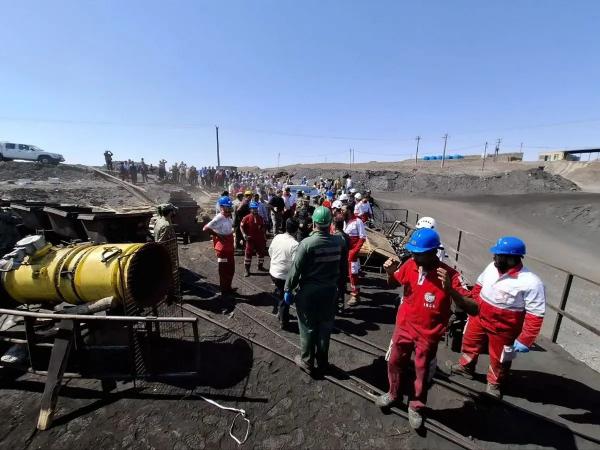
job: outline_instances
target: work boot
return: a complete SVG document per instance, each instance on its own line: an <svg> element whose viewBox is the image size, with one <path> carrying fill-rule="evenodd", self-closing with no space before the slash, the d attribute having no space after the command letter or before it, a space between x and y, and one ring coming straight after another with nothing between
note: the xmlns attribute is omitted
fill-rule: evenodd
<svg viewBox="0 0 600 450"><path fill-rule="evenodd" d="M389 392L378 397L375 401L376 406L377 406L383 409L384 408L389 408L395 405L397 401L393 398Z"/></svg>
<svg viewBox="0 0 600 450"><path fill-rule="evenodd" d="M258 271L262 272L266 272L268 270L262 265L264 264L259 264L258 267Z"/></svg>
<svg viewBox="0 0 600 450"><path fill-rule="evenodd" d="M314 370L314 367L305 362L302 358L301 355L296 355L294 358L294 363L303 371L310 375L312 375Z"/></svg>
<svg viewBox="0 0 600 450"><path fill-rule="evenodd" d="M250 265L245 265L245 270L244 277L250 277Z"/></svg>
<svg viewBox="0 0 600 450"><path fill-rule="evenodd" d="M423 417L420 411L409 407L408 410L409 425L415 430L417 430L421 428L423 424Z"/></svg>
<svg viewBox="0 0 600 450"><path fill-rule="evenodd" d="M351 293L350 298L347 303L348 304L346 305L351 307L360 304L360 298L359 294L357 294Z"/></svg>
<svg viewBox="0 0 600 450"><path fill-rule="evenodd" d="M455 363L455 364L450 361L446 361L446 366L450 371L450 375L459 375L465 378L472 380L474 377L474 371L471 369L469 369L459 363Z"/></svg>
<svg viewBox="0 0 600 450"><path fill-rule="evenodd" d="M501 399L502 395L499 384L493 384L488 382L486 388L486 393L491 396L497 399Z"/></svg>

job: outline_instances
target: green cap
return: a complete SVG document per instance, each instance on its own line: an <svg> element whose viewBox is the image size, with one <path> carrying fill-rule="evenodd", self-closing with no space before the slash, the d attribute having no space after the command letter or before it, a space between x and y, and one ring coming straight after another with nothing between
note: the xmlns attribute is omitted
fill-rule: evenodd
<svg viewBox="0 0 600 450"><path fill-rule="evenodd" d="M325 226L330 224L332 220L332 216L331 211L327 208L322 206L318 206L315 210L312 216L313 222L317 224L317 225L321 225Z"/></svg>

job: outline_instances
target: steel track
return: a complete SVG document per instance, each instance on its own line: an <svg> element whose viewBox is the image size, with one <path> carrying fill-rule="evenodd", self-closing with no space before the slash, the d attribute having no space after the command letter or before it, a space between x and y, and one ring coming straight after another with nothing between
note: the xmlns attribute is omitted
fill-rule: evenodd
<svg viewBox="0 0 600 450"><path fill-rule="evenodd" d="M531 410L519 406L502 399L498 399L481 392L462 382L449 378L445 374L441 380L440 375L435 375L432 383L458 394L476 399L485 399L502 406L524 413L528 414L567 431L570 433L595 444L600 444L600 439L572 429L565 424ZM370 355L379 357L384 356L388 349L378 344L335 327L334 330L345 335L354 340L379 351L379 353L375 353L360 346L354 345L345 340L331 335L331 340L351 348L361 351ZM262 293L267 296L276 298L273 294L264 291L263 288L250 281L235 274L237 281L254 291ZM271 316L268 312L249 304L244 304L259 312ZM208 262L215 266L217 265L213 260L201 255ZM369 384L370 389L380 391ZM357 378L351 375L347 376L351 378ZM278 333L277 334L281 337L285 338ZM244 314L248 314L240 310ZM362 383L367 383L361 380Z"/></svg>

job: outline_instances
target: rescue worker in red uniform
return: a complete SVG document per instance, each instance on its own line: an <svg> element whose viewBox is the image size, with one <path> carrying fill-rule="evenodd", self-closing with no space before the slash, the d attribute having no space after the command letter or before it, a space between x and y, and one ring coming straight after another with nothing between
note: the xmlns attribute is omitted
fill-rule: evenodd
<svg viewBox="0 0 600 450"><path fill-rule="evenodd" d="M264 258L266 254L266 239L265 234L267 225L265 224L264 220L258 213L259 204L253 200L249 205L250 211L241 221L240 228L245 241L245 255L244 259L245 269L244 277L249 277L251 264L253 255L256 253L258 257L258 271L267 271L264 267Z"/></svg>
<svg viewBox="0 0 600 450"><path fill-rule="evenodd" d="M415 368L414 395L408 403L409 424L415 429L421 428L423 422L422 411L426 403L428 387L427 380L431 360L436 356L438 344L445 332L451 312L452 300L469 314L477 314L477 303L469 298L470 293L466 288L459 273L439 260L437 256L440 240L438 233L432 229L420 229L415 231L406 247L411 253L411 257L398 270L399 262L390 258L384 265L390 286L402 285L404 289L403 301L397 312L396 323L391 342L391 351L388 363L389 391L378 398L376 404L382 408L390 407L401 399L401 385L413 352Z"/></svg>
<svg viewBox="0 0 600 450"><path fill-rule="evenodd" d="M526 252L525 243L519 238L507 236L499 238L496 245L489 249L494 255L494 261L490 263L478 278L472 292L474 300L479 303L479 315L468 318L462 341L462 354L457 364L451 366L451 372L472 379L479 354L487 343L490 362L487 374L487 393L497 398L501 397L501 387L509 372L512 358L519 352L528 352L541 330L545 309L545 291L541 279L523 266L522 259Z"/></svg>
<svg viewBox="0 0 600 450"><path fill-rule="evenodd" d="M361 219L357 218L347 206L343 208L346 223L343 231L348 235L350 243L348 254L348 270L351 289L351 297L346 304L349 306L354 306L360 303L360 294L359 277L360 269L359 252L366 240L366 233L365 226Z"/></svg>
<svg viewBox="0 0 600 450"><path fill-rule="evenodd" d="M221 294L225 296L233 294L232 281L235 271L234 249L233 226L232 211L233 203L229 197L223 196L219 200L220 213L215 216L210 222L205 225L203 229L211 235L217 259L220 283Z"/></svg>

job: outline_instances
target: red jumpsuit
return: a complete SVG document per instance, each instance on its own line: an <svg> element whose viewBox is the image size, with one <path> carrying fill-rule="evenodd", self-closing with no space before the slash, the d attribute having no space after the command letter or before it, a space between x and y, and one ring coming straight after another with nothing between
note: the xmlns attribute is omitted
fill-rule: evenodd
<svg viewBox="0 0 600 450"><path fill-rule="evenodd" d="M361 248L366 240L366 233L364 223L356 217L352 217L345 226L344 231L349 237L350 241L348 256L349 272L348 270L351 287L351 292L353 296L358 297L360 293L359 281L360 263L358 255Z"/></svg>
<svg viewBox="0 0 600 450"><path fill-rule="evenodd" d="M263 265L266 252L266 240L265 236L266 226L262 217L257 214L250 213L243 218L240 225L241 230L246 236L246 240L244 264L247 266L251 265L253 255L256 253L258 256L258 263L259 267Z"/></svg>
<svg viewBox="0 0 600 450"><path fill-rule="evenodd" d="M492 262L478 278L477 283L473 289L473 298L479 303L479 315L469 317L463 334L462 351L459 363L469 370L474 370L479 355L487 342L490 362L487 377L488 383L497 385L502 383L508 373L511 363L507 362L501 363L501 356L505 345L513 346L515 339L527 346L531 346L537 337L542 326L545 309L545 296L543 283L537 276L521 265L518 266L501 275Z"/></svg>
<svg viewBox="0 0 600 450"><path fill-rule="evenodd" d="M438 266L428 272L421 271L411 257L394 274L395 281L404 286L403 301L398 310L391 345L391 352L388 365L389 394L396 400L400 394L402 377L405 373L414 350L415 356L414 361L415 367L414 396L409 403L410 408L417 410L425 406L427 395L427 378L431 360L436 356L438 343L445 332L451 312L451 298L443 289L437 274L437 267L443 268L448 272L453 289L464 296L470 296L459 273L445 264L440 262Z"/></svg>
<svg viewBox="0 0 600 450"><path fill-rule="evenodd" d="M232 291L231 287L233 278L235 271L234 248L233 227L233 220L229 217L224 216L221 212L204 227L211 229L217 233L212 238L215 251L217 258L221 291L224 295Z"/></svg>

